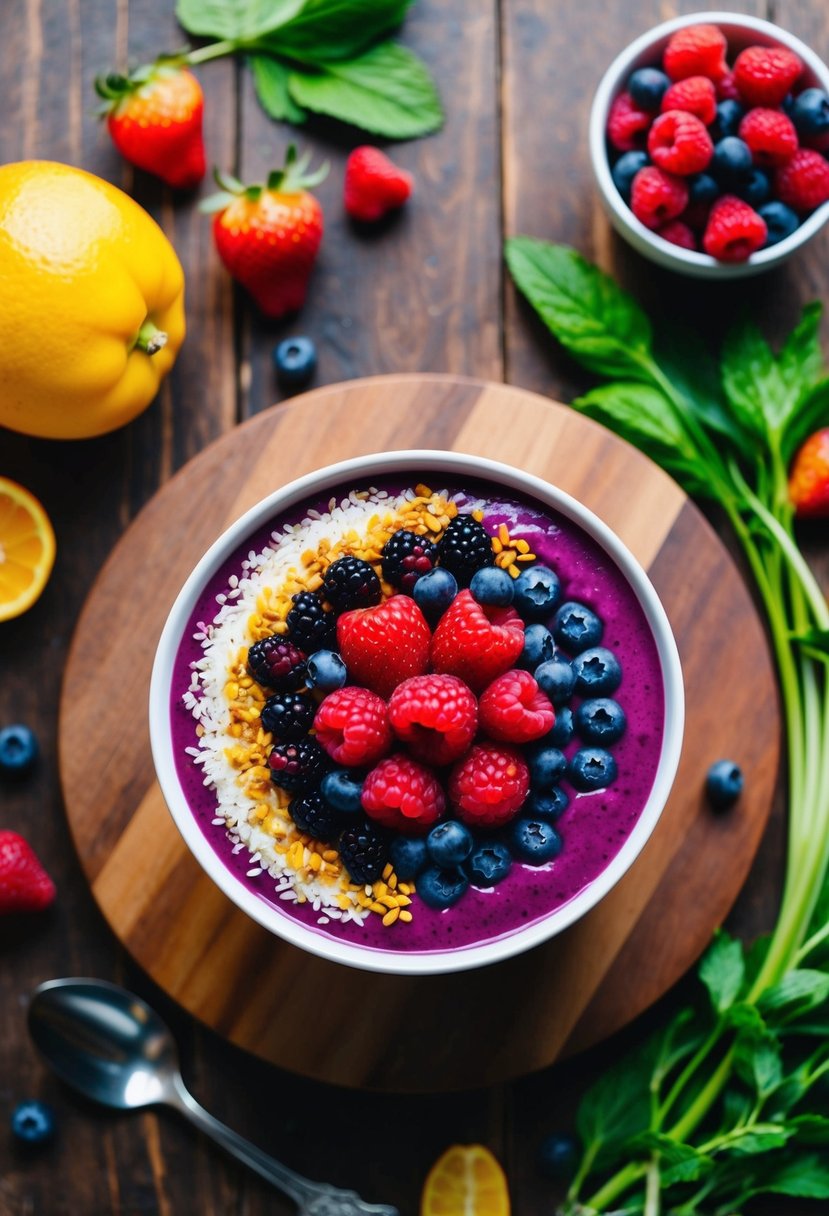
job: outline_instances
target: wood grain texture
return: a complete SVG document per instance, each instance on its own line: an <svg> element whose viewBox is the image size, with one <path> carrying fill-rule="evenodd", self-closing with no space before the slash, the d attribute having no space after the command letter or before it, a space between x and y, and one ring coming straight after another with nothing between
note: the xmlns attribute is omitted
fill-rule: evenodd
<svg viewBox="0 0 829 1216"><path fill-rule="evenodd" d="M656 999L687 969L727 913L747 871L768 814L776 773L778 723L772 674L761 628L741 580L711 529L674 483L633 449L570 410L519 389L446 377L381 377L327 388L258 416L198 456L154 498L115 549L87 601L70 651L61 706L60 765L69 820L78 852L102 912L130 953L169 995L221 1034L275 1064L330 1083L390 1090L458 1089L482 1080L492 1085L550 1064L566 1044L583 1046L619 1028ZM202 874L178 835L153 780L145 711L154 648L170 603L194 562L220 532L261 497L291 479L337 458L430 443L437 432L441 448L500 458L542 476L581 499L612 526L654 576L678 638L687 684L688 728L675 793L641 860L598 908L558 939L496 967L431 979L370 975L327 963L288 946L248 920ZM714 817L704 803L699 775L723 752L734 756L746 771L748 794L734 815ZM110 692L107 716L101 716L97 673L114 665L129 646L129 673ZM739 621L741 650L711 639L720 619ZM165 546L165 569L148 585L141 573L160 542ZM340 1033L347 1011L364 1003L379 1012ZM726 708L709 676L712 662L732 695ZM170 537L165 521L184 517L187 524ZM94 757L106 750L109 763L95 768ZM111 717L124 728L112 739Z"/></svg>

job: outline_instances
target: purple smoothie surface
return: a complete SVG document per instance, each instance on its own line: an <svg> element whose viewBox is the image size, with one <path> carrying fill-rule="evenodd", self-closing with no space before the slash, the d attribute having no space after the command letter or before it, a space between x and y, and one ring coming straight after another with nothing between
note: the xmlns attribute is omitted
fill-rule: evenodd
<svg viewBox="0 0 829 1216"><path fill-rule="evenodd" d="M262 552L275 528L301 521L311 508L326 514L332 492L340 501L352 486L328 493L321 500L309 500L277 516L242 542L207 584L193 608L175 659L170 700L171 725L179 783L202 833L235 879L282 914L327 937L375 950L432 953L468 947L520 931L571 901L601 874L626 842L647 801L657 770L663 738L664 714L663 680L656 644L635 594L609 555L573 522L535 499L484 481L457 482L431 478L452 496L461 493L484 509L484 523L491 535L505 522L513 539L525 537L539 561L555 570L562 582L562 600L578 600L590 606L605 622L601 644L614 651L622 665L623 681L614 696L627 715L627 729L621 740L609 747L618 764L618 780L605 790L579 794L565 779L560 783L571 802L556 826L564 842L560 856L538 868L515 863L506 879L486 891L471 887L455 906L438 912L413 897L411 923L383 927L380 916L372 915L363 923L333 921L321 927L311 905L280 901L274 890L275 879L266 871L254 878L247 876L252 861L246 848L234 854L225 827L211 823L218 813L215 792L203 784L203 773L185 749L198 744L194 717L181 701L191 682L191 666L204 652L194 636L200 621L212 621L218 610L216 595L227 591L229 577L241 574L241 563L252 552ZM417 482L371 478L371 485L394 496ZM568 758L582 745L577 736L563 749ZM569 703L575 712L580 699L575 695ZM472 508L459 500L461 511Z"/></svg>

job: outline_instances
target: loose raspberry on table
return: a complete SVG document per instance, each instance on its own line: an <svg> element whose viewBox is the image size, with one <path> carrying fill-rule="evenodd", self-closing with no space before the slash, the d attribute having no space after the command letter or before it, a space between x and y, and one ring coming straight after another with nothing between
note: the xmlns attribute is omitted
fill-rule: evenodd
<svg viewBox="0 0 829 1216"><path fill-rule="evenodd" d="M392 735L387 706L380 696L366 688L346 686L327 695L318 707L314 721L317 740L324 750L339 764L350 766L367 766L373 764L391 749Z"/></svg>
<svg viewBox="0 0 829 1216"><path fill-rule="evenodd" d="M629 93L623 92L614 99L609 111L607 125L607 138L613 148L621 152L644 148L647 134L653 116L636 106Z"/></svg>
<svg viewBox="0 0 829 1216"><path fill-rule="evenodd" d="M783 47L752 46L742 51L735 61L733 71L735 84L742 100L751 106L775 107L780 105L800 76L803 70L803 63L795 53Z"/></svg>
<svg viewBox="0 0 829 1216"><path fill-rule="evenodd" d="M829 199L829 163L816 151L809 149L799 149L787 164L777 170L774 176L774 187L777 198L782 202L800 214L805 214L813 210Z"/></svg>
<svg viewBox="0 0 829 1216"><path fill-rule="evenodd" d="M496 678L482 694L479 703L479 719L482 732L491 739L499 742L526 743L540 738L551 730L555 723L555 713L549 698L539 687L535 679L528 671L515 669Z"/></svg>
<svg viewBox="0 0 829 1216"><path fill-rule="evenodd" d="M402 680L427 672L431 632L420 609L410 597L401 594L393 596L375 607L345 613L337 620L337 639L340 653L352 681L388 698Z"/></svg>
<svg viewBox="0 0 829 1216"><path fill-rule="evenodd" d="M512 748L501 745L482 743L473 746L467 757L457 763L450 776L449 785L449 798L457 809L459 817L470 826L492 828L500 826L513 818L526 799L529 789L529 770L520 753Z"/></svg>
<svg viewBox="0 0 829 1216"><path fill-rule="evenodd" d="M523 649L525 625L514 609L479 605L467 589L460 592L442 616L433 636L430 651L431 666L435 672L458 676L476 693L481 691L499 675L514 665Z"/></svg>
<svg viewBox="0 0 829 1216"><path fill-rule="evenodd" d="M796 130L790 118L783 111L760 107L751 109L742 119L739 128L739 136L750 148L754 162L758 166L775 168L786 164L798 149L798 138Z"/></svg>
<svg viewBox="0 0 829 1216"><path fill-rule="evenodd" d="M664 240L679 247L694 251L698 249L696 236L689 225L679 220L672 220L656 230L656 234Z"/></svg>
<svg viewBox="0 0 829 1216"><path fill-rule="evenodd" d="M655 165L664 171L681 176L685 176L702 172L710 163L714 149L712 140L702 121L692 114L672 109L656 118L648 135L648 152Z"/></svg>
<svg viewBox="0 0 829 1216"><path fill-rule="evenodd" d="M636 217L649 228L657 229L669 221L676 218L684 211L688 201L688 187L683 179L667 173L655 166L647 166L636 174L633 181L631 193L631 209Z"/></svg>
<svg viewBox="0 0 829 1216"><path fill-rule="evenodd" d="M0 834L0 914L42 911L54 902L56 891L55 886L29 843L17 833L11 830L2 830Z"/></svg>
<svg viewBox="0 0 829 1216"><path fill-rule="evenodd" d="M697 117L707 126L715 121L717 110L717 94L714 84L709 78L702 76L692 76L672 84L663 95L660 108L663 113L674 110L690 113Z"/></svg>
<svg viewBox="0 0 829 1216"><path fill-rule="evenodd" d="M386 581L407 594L412 594L413 588L418 579L433 569L436 563L437 556L436 545L427 538L405 529L401 529L393 534L383 547L381 554L383 575Z"/></svg>
<svg viewBox="0 0 829 1216"><path fill-rule="evenodd" d="M725 36L716 25L703 23L678 30L671 36L664 52L663 65L665 72L673 82L695 76L704 76L716 81L725 75L728 69L725 58L727 43Z"/></svg>
<svg viewBox="0 0 829 1216"><path fill-rule="evenodd" d="M249 649L247 663L248 672L263 687L279 691L294 691L304 683L306 672L306 654L295 645L275 634L254 643Z"/></svg>
<svg viewBox="0 0 829 1216"><path fill-rule="evenodd" d="M379 763L367 776L363 786L362 803L367 815L381 825L409 835L423 835L444 814L446 803L443 788L433 773L417 761L403 754L394 754Z"/></svg>
<svg viewBox="0 0 829 1216"><path fill-rule="evenodd" d="M394 734L405 743L416 758L428 764L443 765L452 763L467 751L475 735L478 723L478 709L475 697L466 684L456 676L444 674L433 674L410 678L397 687L389 703L389 718Z"/></svg>
<svg viewBox="0 0 829 1216"><path fill-rule="evenodd" d="M760 215L744 201L732 195L724 195L713 204L703 238L703 247L705 252L721 261L732 262L744 261L753 253L763 247L767 234L767 225Z"/></svg>

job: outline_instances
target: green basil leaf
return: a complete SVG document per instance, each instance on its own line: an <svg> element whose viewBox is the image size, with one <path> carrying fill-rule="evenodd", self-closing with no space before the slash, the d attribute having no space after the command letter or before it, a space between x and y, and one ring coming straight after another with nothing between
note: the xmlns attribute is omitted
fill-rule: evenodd
<svg viewBox="0 0 829 1216"><path fill-rule="evenodd" d="M788 464L802 444L813 432L829 425L829 377L815 384L800 400L796 410L789 419L781 440L781 451L784 461Z"/></svg>
<svg viewBox="0 0 829 1216"><path fill-rule="evenodd" d="M385 41L354 59L327 64L313 72L291 71L288 86L293 102L309 110L328 115L372 133L390 138L405 139L433 132L443 124L443 111L432 79L424 63L409 50L395 43Z"/></svg>
<svg viewBox="0 0 829 1216"><path fill-rule="evenodd" d="M808 969L797 969L789 972L775 985L764 992L757 1003L769 1023L773 1025L784 1025L797 1019L826 1002L829 997L829 975L821 971Z"/></svg>
<svg viewBox="0 0 829 1216"><path fill-rule="evenodd" d="M177 20L190 34L203 37L233 40L249 40L261 37L297 15L303 7L305 0L177 0L176 11Z"/></svg>
<svg viewBox="0 0 829 1216"><path fill-rule="evenodd" d="M745 969L744 954L742 944L720 929L700 963L698 973L700 979L707 989L714 1009L721 1013L729 1008L735 1002L743 984Z"/></svg>
<svg viewBox="0 0 829 1216"><path fill-rule="evenodd" d="M744 321L727 334L721 354L721 371L723 387L728 400L741 427L750 434L766 440L770 429L775 429L772 421L781 414L788 399L786 389L770 347L754 324Z"/></svg>
<svg viewBox="0 0 829 1216"><path fill-rule="evenodd" d="M804 1198L825 1199L829 1198L829 1159L825 1155L809 1154L787 1155L786 1159L778 1163L773 1160L769 1162L763 1178L754 1182L751 1194L771 1193Z"/></svg>
<svg viewBox="0 0 829 1216"><path fill-rule="evenodd" d="M285 64L271 56L257 54L249 57L253 73L255 87L258 99L263 108L271 118L296 124L304 122L307 116L306 111L299 107L290 95L288 87L289 69Z"/></svg>
<svg viewBox="0 0 829 1216"><path fill-rule="evenodd" d="M298 12L276 29L272 36L264 39L261 49L286 56L297 61L316 65L354 58L379 38L387 35L401 25L412 0L305 0Z"/></svg>
<svg viewBox="0 0 829 1216"><path fill-rule="evenodd" d="M594 1149L596 1163L606 1166L626 1155L629 1142L649 1129L651 1118L651 1104L649 1083L660 1047L659 1036L655 1036L625 1055L605 1072L583 1096L576 1117L577 1130L586 1149Z"/></svg>

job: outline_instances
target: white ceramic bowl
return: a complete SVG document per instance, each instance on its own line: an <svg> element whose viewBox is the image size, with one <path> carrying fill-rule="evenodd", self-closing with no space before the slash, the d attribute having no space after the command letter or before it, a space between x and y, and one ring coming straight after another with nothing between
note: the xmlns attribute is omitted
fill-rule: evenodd
<svg viewBox="0 0 829 1216"><path fill-rule="evenodd" d="M637 219L620 195L612 179L606 140L607 117L613 100L622 91L631 73L639 67L659 65L669 38L678 29L701 23L715 24L723 30L728 42L730 58L749 45L770 45L786 47L796 53L805 63L802 87L818 87L829 92L829 67L802 41L775 25L760 19L731 12L712 11L688 14L662 23L637 38L616 57L601 79L594 98L589 123L589 146L592 165L602 203L611 223L618 233L640 253L659 265L694 277L719 280L742 278L778 266L815 236L829 218L829 201L816 209L792 235L775 245L759 251L742 263L720 262L706 254L684 249L660 238Z"/></svg>
<svg viewBox="0 0 829 1216"><path fill-rule="evenodd" d="M683 734L684 704L682 675L676 644L664 610L643 568L607 525L569 495L543 481L511 467L476 457L433 451L410 451L372 455L348 460L293 481L257 504L221 535L195 567L173 605L160 638L152 675L149 709L152 753L162 791L176 824L193 855L218 887L253 920L292 944L324 958L367 970L407 974L432 974L458 971L499 961L545 941L579 919L614 886L638 856L657 823L671 789L679 759ZM636 595L654 638L662 672L665 710L664 734L653 785L636 823L621 849L596 879L569 902L541 920L497 938L455 950L415 953L368 949L305 926L249 889L223 862L197 823L177 774L171 724L170 701L175 658L189 618L203 589L240 544L273 518L306 499L323 497L333 487L371 485L372 479L390 475L418 481L478 479L531 496L573 522L608 554Z"/></svg>

